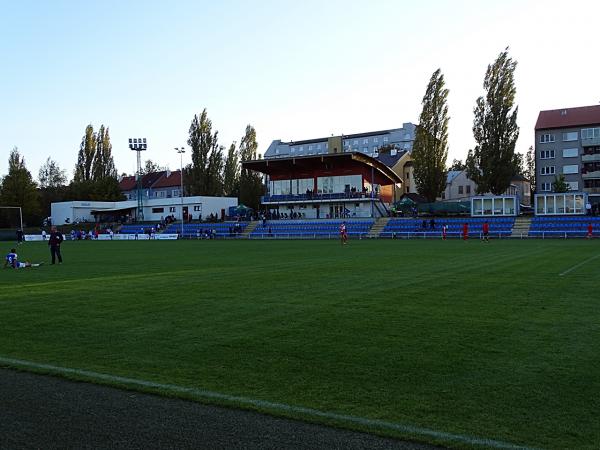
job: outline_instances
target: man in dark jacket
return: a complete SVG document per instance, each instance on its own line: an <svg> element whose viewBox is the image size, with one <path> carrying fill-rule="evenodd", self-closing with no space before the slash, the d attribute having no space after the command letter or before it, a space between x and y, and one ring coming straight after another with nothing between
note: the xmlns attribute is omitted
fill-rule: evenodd
<svg viewBox="0 0 600 450"><path fill-rule="evenodd" d="M52 259L51 264L55 264L56 256L60 265L62 262L62 258L60 250L60 246L64 239L62 233L58 232L56 227L52 225L50 236L48 241L48 245L50 246L51 257Z"/></svg>

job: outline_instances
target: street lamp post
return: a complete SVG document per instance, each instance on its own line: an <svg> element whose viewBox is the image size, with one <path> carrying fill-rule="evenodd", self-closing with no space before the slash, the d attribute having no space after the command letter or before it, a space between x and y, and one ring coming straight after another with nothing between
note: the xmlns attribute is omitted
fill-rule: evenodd
<svg viewBox="0 0 600 450"><path fill-rule="evenodd" d="M185 153L185 147L181 146L183 147L177 148L174 149L180 154L180 172L181 186L180 190L181 208L181 237L183 240L184 234L184 227L183 204L183 194L184 196L183 189L183 162L182 164L183 153Z"/></svg>

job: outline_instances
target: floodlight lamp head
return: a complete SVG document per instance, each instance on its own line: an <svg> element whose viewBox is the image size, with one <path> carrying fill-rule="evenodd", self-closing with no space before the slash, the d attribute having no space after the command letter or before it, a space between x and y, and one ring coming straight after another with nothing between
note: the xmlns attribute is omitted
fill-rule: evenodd
<svg viewBox="0 0 600 450"><path fill-rule="evenodd" d="M146 138L129 138L129 148L132 150L136 151L140 151L147 150L147 143Z"/></svg>

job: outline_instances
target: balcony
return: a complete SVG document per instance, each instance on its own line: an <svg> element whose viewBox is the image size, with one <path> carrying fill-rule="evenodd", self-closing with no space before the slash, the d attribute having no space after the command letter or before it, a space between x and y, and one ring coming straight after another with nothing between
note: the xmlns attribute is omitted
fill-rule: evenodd
<svg viewBox="0 0 600 450"><path fill-rule="evenodd" d="M595 187L593 188L584 188L584 192L585 192L589 194L600 194L600 187Z"/></svg>
<svg viewBox="0 0 600 450"><path fill-rule="evenodd" d="M357 201L361 199L366 200L378 200L380 195L374 195L372 198L370 193L354 192L349 193L333 193L321 194L317 193L311 194L281 195L268 195L261 197L261 203L266 204L295 203L293 202L325 202L334 200L349 201Z"/></svg>
<svg viewBox="0 0 600 450"><path fill-rule="evenodd" d="M591 179L600 179L600 170L596 170L598 171L589 171L591 172L582 173L582 177L584 180Z"/></svg>
<svg viewBox="0 0 600 450"><path fill-rule="evenodd" d="M595 146L599 146L600 144L600 137L595 137L593 138L582 138L581 140L583 148L584 147Z"/></svg>
<svg viewBox="0 0 600 450"><path fill-rule="evenodd" d="M581 158L582 162L600 162L600 153L598 154L583 154Z"/></svg>

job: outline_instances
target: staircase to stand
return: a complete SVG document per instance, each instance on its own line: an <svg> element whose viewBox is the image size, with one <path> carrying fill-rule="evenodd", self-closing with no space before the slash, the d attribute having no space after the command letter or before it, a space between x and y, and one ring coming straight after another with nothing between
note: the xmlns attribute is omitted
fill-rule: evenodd
<svg viewBox="0 0 600 450"><path fill-rule="evenodd" d="M245 228L241 235L242 238L249 238L250 235L255 229L259 223L259 221L251 221Z"/></svg>
<svg viewBox="0 0 600 450"><path fill-rule="evenodd" d="M531 224L531 217L518 216L515 220L512 230L511 238L523 238L528 236Z"/></svg>
<svg viewBox="0 0 600 450"><path fill-rule="evenodd" d="M369 231L367 235L368 238L376 238L380 237L381 232L382 232L389 221L391 219L388 217L378 217L375 222Z"/></svg>

